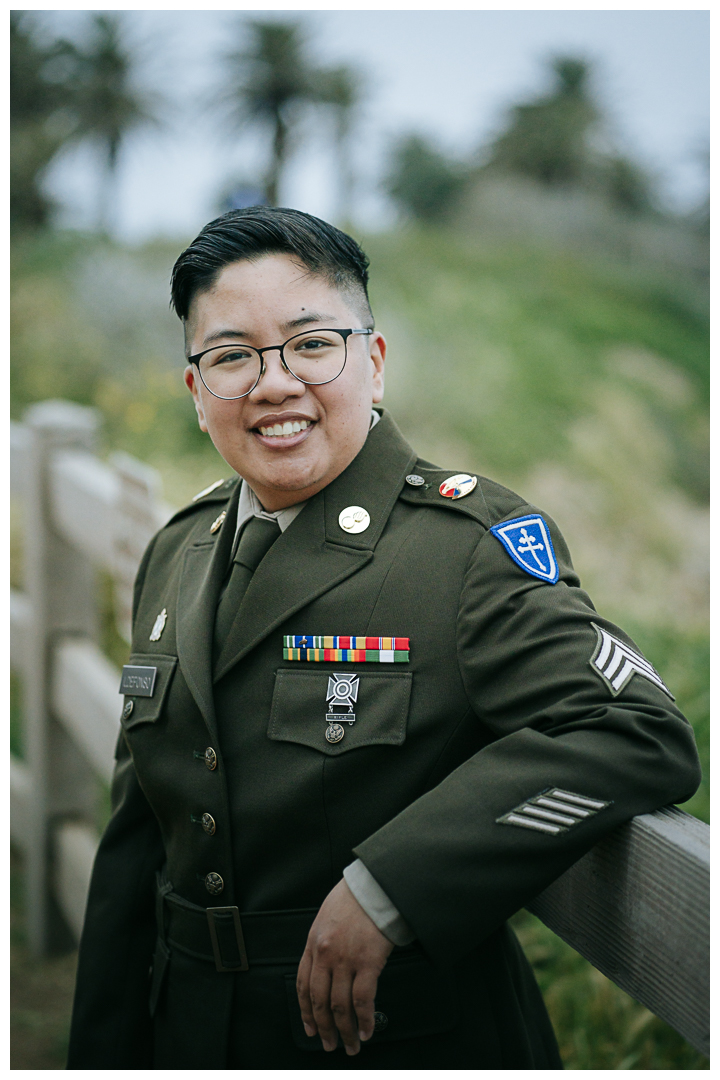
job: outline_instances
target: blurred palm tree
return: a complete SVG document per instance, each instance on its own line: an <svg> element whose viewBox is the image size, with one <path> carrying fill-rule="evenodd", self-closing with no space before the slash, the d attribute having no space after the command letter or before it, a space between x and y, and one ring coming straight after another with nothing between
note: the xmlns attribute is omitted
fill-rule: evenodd
<svg viewBox="0 0 720 1080"><path fill-rule="evenodd" d="M441 224L454 209L466 183L468 172L467 167L448 158L421 135L411 134L401 139L392 150L389 174L384 185L388 192L410 217L431 224Z"/></svg>
<svg viewBox="0 0 720 1080"><path fill-rule="evenodd" d="M491 149L489 164L514 172L522 173L549 185L581 183L586 171L589 134L600 118L589 94L589 69L586 63L578 59L558 58L551 64L557 80L553 93L536 101L515 106L512 110L510 124Z"/></svg>
<svg viewBox="0 0 720 1080"><path fill-rule="evenodd" d="M89 140L99 145L104 162L104 176L101 182L98 203L98 227L106 232L115 198L117 170L120 150L127 135L138 126L158 122L154 112L154 100L133 86L134 58L124 42L120 16L111 14L94 14L93 19L93 36L87 49L65 40L60 45L73 65L75 90L73 105L76 121L73 137L77 140Z"/></svg>
<svg viewBox="0 0 720 1080"><path fill-rule="evenodd" d="M315 67L308 58L306 36L298 23L252 21L241 24L243 30L249 26L252 38L249 46L231 52L227 57L230 80L222 98L229 109L231 120L238 129L256 123L269 130L271 141L270 164L263 183L265 200L269 205L277 205L281 177L286 166L295 131L302 115L308 108L323 104L337 109L337 142L342 148L344 161L353 110L358 98L359 81L349 68L339 67L332 70Z"/></svg>
<svg viewBox="0 0 720 1080"><path fill-rule="evenodd" d="M335 115L335 145L337 160L339 200L338 198L338 219L345 222L350 221L355 181L350 143L350 137L356 117L357 109L362 96L362 80L359 74L350 68L342 66L325 72L318 73L320 99L333 108Z"/></svg>
<svg viewBox="0 0 720 1080"><path fill-rule="evenodd" d="M72 131L73 125L67 111L70 99L70 93L64 71L57 69L58 49L52 45L43 45L38 40L35 24L29 12L10 11L10 86L11 164L10 190L11 200L11 224L14 229L36 228L47 224L53 207L52 201L42 189L42 178L50 163Z"/></svg>
<svg viewBox="0 0 720 1080"><path fill-rule="evenodd" d="M556 81L551 93L528 103L517 105L512 109L508 126L489 149L485 167L524 175L549 187L580 187L601 193L613 204L623 209L636 212L652 209L653 201L648 178L635 163L603 146L607 139L602 130L602 116L593 99L590 84L590 67L584 60L570 57L557 57L551 65Z"/></svg>

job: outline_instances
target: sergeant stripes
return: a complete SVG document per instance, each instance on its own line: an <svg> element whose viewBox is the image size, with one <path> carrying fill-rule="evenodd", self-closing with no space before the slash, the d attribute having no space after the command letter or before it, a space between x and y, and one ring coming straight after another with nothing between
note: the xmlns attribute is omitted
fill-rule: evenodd
<svg viewBox="0 0 720 1080"><path fill-rule="evenodd" d="M292 661L335 662L359 662L404 663L409 662L409 638L403 637L285 635L283 641L283 659Z"/></svg>
<svg viewBox="0 0 720 1080"><path fill-rule="evenodd" d="M598 640L595 652L590 662L592 666L605 682L613 696L617 696L633 675L637 673L655 684L673 700L673 696L658 674L649 662L625 643L593 622L591 624L597 632Z"/></svg>

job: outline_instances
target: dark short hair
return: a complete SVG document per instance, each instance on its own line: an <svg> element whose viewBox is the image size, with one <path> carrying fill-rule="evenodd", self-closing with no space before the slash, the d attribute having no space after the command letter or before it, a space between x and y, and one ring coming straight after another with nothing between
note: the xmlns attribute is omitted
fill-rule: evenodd
<svg viewBox="0 0 720 1080"><path fill-rule="evenodd" d="M323 220L298 210L281 207L254 206L228 212L208 223L175 262L171 278L171 305L182 320L187 318L191 302L197 293L210 289L225 266L238 261L258 258L266 254L285 253L293 256L310 271L326 278L331 284L355 294L365 303L372 321L367 289L369 260L356 241L346 234Z"/></svg>

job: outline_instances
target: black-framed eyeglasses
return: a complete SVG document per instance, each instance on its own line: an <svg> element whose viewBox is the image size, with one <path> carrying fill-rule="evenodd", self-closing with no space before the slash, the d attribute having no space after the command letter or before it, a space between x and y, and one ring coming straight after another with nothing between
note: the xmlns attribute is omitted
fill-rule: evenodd
<svg viewBox="0 0 720 1080"><path fill-rule="evenodd" d="M359 329L314 329L295 335L281 345L259 349L240 343L219 345L189 357L187 362L196 366L203 384L213 396L226 400L234 400L244 397L256 387L265 370L264 353L278 350L283 367L291 376L308 385L323 385L339 377L347 362L347 341L350 335L371 335L372 329Z"/></svg>

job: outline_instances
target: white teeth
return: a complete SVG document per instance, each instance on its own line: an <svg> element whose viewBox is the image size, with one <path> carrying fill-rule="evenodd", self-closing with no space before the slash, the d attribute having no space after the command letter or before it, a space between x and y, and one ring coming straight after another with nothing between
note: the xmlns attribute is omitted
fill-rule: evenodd
<svg viewBox="0 0 720 1080"><path fill-rule="evenodd" d="M298 433L307 429L310 425L309 421L303 420L299 422L286 422L282 425L278 424L266 427L259 426L260 433L265 436L280 437L286 437Z"/></svg>

